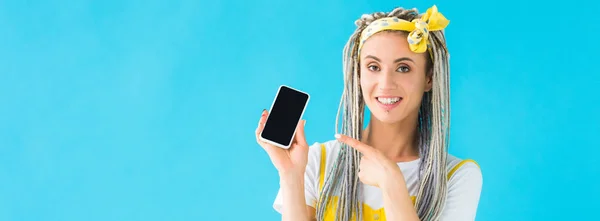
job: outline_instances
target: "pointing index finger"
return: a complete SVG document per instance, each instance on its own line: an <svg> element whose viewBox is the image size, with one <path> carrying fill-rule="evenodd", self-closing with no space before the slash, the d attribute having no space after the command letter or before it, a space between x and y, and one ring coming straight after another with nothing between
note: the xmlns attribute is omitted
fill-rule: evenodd
<svg viewBox="0 0 600 221"><path fill-rule="evenodd" d="M352 147L360 152L364 155L369 156L373 156L374 152L373 148L357 140L345 135L337 134L335 136L339 141L344 143Z"/></svg>

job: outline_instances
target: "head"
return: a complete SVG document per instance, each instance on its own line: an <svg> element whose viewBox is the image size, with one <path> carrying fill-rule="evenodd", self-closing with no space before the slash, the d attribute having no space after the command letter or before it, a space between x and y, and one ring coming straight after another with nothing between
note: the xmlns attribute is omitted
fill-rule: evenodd
<svg viewBox="0 0 600 221"><path fill-rule="evenodd" d="M420 15L416 9L397 8L388 13L379 12L362 16L356 23L357 28L345 46L343 55L344 71L344 90L337 117L342 121L336 123L336 131L360 140L362 135L365 104L369 108L373 116L378 120L388 123L396 123L410 118L417 119L416 127L420 161L420 184L415 207L421 220L436 220L442 211L446 196L446 156L449 121L449 65L443 29L448 23L435 6ZM342 149L326 178L317 208L317 219L321 220L330 196L340 195L337 213L338 220L350 220L353 214L362 218L362 203L360 183L356 174L360 158L360 153L342 143Z"/></svg>
<svg viewBox="0 0 600 221"><path fill-rule="evenodd" d="M411 51L407 38L409 33L405 31L383 31L373 35L365 41L360 51L358 59L359 68L360 88L364 102L371 112L374 118L383 122L392 124L402 121L407 118L412 118L417 117L422 101L423 95L432 90L432 62L428 52L422 53L418 53Z"/></svg>

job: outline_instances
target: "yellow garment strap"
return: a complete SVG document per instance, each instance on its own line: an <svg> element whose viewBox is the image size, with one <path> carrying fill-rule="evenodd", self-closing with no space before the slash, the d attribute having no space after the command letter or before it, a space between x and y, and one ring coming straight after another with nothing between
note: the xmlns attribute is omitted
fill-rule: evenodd
<svg viewBox="0 0 600 221"><path fill-rule="evenodd" d="M320 163L319 182L319 191L321 191L323 186L324 180L325 171L326 165L325 166L326 160L326 149L325 144L321 144L321 152Z"/></svg>
<svg viewBox="0 0 600 221"><path fill-rule="evenodd" d="M469 162L473 162L475 164L479 167L479 166L476 161L475 161L471 159L467 159L463 160L456 165L448 172L447 179L450 180L450 179L455 172L461 167L465 164Z"/></svg>

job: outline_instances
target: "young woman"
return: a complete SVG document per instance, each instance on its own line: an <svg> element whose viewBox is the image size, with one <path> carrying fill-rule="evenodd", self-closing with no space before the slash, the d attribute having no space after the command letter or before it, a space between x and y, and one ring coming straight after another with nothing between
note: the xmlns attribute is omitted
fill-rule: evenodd
<svg viewBox="0 0 600 221"><path fill-rule="evenodd" d="M281 213L284 220L474 220L482 187L482 175L479 167L474 160L462 160L447 153L450 111L449 94L449 60L443 30L449 22L434 6L421 15L416 9L409 10L397 8L388 13L380 12L362 16L356 23L357 28L350 38L344 50L345 87L340 106L341 118L341 133L335 135L335 140L308 146L304 136L304 120L299 124L294 143L288 151L257 141L266 151L280 175L280 190L275 200L274 208ZM371 120L363 128L364 105L371 111ZM263 111L256 133L258 138L268 113Z"/></svg>

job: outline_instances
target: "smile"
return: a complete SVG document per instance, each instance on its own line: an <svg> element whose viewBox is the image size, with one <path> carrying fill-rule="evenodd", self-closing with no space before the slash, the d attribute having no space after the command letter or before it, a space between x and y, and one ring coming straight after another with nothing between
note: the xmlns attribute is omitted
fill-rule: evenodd
<svg viewBox="0 0 600 221"><path fill-rule="evenodd" d="M377 99L380 103L385 104L393 104L401 100L401 98L399 97L389 97L385 98L379 97Z"/></svg>
<svg viewBox="0 0 600 221"><path fill-rule="evenodd" d="M384 110L388 111L394 108L400 104L402 100L402 97L391 97L387 96L385 97L376 97L377 102L378 100L378 105L384 109Z"/></svg>

